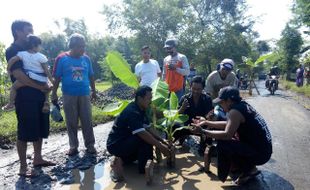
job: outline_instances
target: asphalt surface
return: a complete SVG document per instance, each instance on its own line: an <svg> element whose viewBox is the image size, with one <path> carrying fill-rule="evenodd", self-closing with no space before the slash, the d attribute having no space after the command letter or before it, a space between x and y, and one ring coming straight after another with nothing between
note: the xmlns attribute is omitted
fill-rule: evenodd
<svg viewBox="0 0 310 190"><path fill-rule="evenodd" d="M273 138L273 154L271 159L267 164L258 167L262 172L253 180L241 187L225 187L225 189L277 190L306 190L310 189L310 164L309 160L310 154L310 112L301 104L296 101L296 95L278 89L272 97L264 87L264 81L258 81L257 84L261 95L256 95L255 90L252 97L246 99L264 117L268 124ZM111 126L111 122L94 128L96 140L96 147L99 152L97 158L89 157L82 151L77 157L69 158L65 155L68 145L68 141L66 133L51 135L49 139L44 140L43 149L44 157L57 162L59 166L39 169L40 176L34 179L26 179L20 178L16 175L19 165L16 149L6 150L0 150L0 190L9 189L57 189L57 184L62 183L64 184L72 182L71 173L71 169L78 169L86 171L91 166L104 163L107 158L105 147L106 138ZM31 167L32 159L32 147L29 145L29 153L27 161ZM83 149L82 139L80 147ZM79 134L80 138L83 135Z"/></svg>

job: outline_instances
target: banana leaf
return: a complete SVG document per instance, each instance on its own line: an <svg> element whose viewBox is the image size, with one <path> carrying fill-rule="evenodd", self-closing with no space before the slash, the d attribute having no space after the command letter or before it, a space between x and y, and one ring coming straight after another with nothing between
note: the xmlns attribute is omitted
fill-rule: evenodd
<svg viewBox="0 0 310 190"><path fill-rule="evenodd" d="M136 89L139 87L139 83L137 78L131 70L130 66L127 62L122 56L119 52L115 51L110 51L109 53L108 51L106 58L106 62L109 67L115 76L121 80L122 82L128 86L133 88Z"/></svg>
<svg viewBox="0 0 310 190"><path fill-rule="evenodd" d="M178 98L174 92L171 92L170 97L170 99L169 106L171 110L176 110L178 107Z"/></svg>
<svg viewBox="0 0 310 190"><path fill-rule="evenodd" d="M117 116L118 115L126 108L129 103L130 102L126 100L122 100L116 103L113 103L109 104L103 109L103 113L107 115L113 116Z"/></svg>

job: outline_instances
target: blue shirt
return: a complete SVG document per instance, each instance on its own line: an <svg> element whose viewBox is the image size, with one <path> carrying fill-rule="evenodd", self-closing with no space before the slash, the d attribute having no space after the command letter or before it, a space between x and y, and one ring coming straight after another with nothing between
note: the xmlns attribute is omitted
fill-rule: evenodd
<svg viewBox="0 0 310 190"><path fill-rule="evenodd" d="M63 94L67 95L76 96L82 96L89 95L90 93L90 82L89 77L94 75L94 74L91 61L90 61L89 57L84 55L79 58L74 58L68 55L64 55L58 60L56 69L55 76L61 78L62 86L62 90Z"/></svg>

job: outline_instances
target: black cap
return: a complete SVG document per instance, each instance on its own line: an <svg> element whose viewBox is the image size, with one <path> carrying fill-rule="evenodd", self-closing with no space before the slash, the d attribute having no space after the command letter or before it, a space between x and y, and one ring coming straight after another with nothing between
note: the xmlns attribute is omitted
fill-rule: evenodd
<svg viewBox="0 0 310 190"><path fill-rule="evenodd" d="M167 39L165 42L164 48L170 48L178 46L177 45L177 41L174 39Z"/></svg>
<svg viewBox="0 0 310 190"><path fill-rule="evenodd" d="M241 99L239 91L236 87L229 86L222 88L219 92L219 94L217 98L213 100L213 103L217 104L218 103L222 101L223 100L231 99L231 100L236 101L238 101L236 102L241 101L242 97Z"/></svg>

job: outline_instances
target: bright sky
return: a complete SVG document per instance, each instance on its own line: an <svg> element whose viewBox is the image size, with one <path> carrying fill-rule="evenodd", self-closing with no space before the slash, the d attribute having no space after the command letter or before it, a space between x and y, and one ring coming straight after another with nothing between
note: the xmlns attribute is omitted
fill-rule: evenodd
<svg viewBox="0 0 310 190"><path fill-rule="evenodd" d="M29 21L34 25L35 34L38 34L50 31L57 32L57 28L53 21L62 19L60 18L68 17L72 19L79 19L84 18L87 26L91 33L98 33L103 35L106 33L107 27L104 21L104 17L98 12L102 10L103 4L110 4L118 0L90 0L86 1L76 0L40 0L42 1L34 0L6 0L1 2L0 21L0 42L4 43L7 47L13 40L10 29L10 27L12 22L17 19L24 19ZM250 14L259 18L254 28L261 34L261 39L266 40L273 38L278 39L286 23L291 16L289 8L293 0L247 0L249 4L252 8L250 10Z"/></svg>

